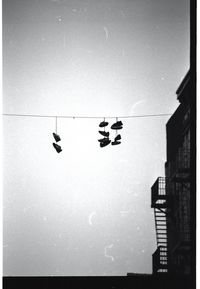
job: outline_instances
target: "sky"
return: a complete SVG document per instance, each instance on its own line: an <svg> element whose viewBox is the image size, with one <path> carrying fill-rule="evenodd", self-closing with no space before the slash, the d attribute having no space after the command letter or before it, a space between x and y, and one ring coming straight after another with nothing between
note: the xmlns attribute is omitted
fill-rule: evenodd
<svg viewBox="0 0 200 289"><path fill-rule="evenodd" d="M149 118L131 118L123 119L123 128L120 132L122 137L121 145L99 148L99 124L107 115L115 117L148 114L173 113L178 105L175 92L189 68L189 0L53 0L3 0L3 112L13 114L69 115L76 117L72 119L58 118L57 129L61 139L62 152L58 155L52 145L54 140L52 134L55 130L55 118L40 118L3 116L3 155L4 159L3 176L3 275L8 276L101 276L124 275L128 272L145 273L152 273L152 255L156 248L156 240L153 210L151 206L151 187L157 178L164 175L164 165L166 158L166 138L165 125L170 116ZM116 120L107 118L112 139L116 136L110 128ZM76 116L100 116L100 119L80 119Z"/></svg>

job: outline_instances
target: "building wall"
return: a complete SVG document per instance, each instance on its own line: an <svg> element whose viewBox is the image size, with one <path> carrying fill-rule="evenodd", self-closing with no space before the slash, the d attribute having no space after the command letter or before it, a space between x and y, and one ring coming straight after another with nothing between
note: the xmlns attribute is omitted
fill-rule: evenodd
<svg viewBox="0 0 200 289"><path fill-rule="evenodd" d="M169 273L177 273L186 274L190 273L191 268L190 263L191 248L190 245L190 183L189 179L190 173L190 94L189 96L190 88L190 82L189 73L188 73L177 91L177 97L180 102L179 106L166 125L167 137L167 161L165 165L166 183L166 194L168 197L167 220L167 230L168 252L168 261Z"/></svg>

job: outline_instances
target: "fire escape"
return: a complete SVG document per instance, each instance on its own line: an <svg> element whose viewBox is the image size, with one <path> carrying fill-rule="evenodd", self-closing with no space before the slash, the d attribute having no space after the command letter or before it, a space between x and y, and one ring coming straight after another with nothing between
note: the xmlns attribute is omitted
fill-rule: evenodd
<svg viewBox="0 0 200 289"><path fill-rule="evenodd" d="M168 272L167 267L168 269L167 250L167 222L166 218L167 208L166 184L165 177L159 177L156 181L151 188L151 207L154 208L155 224L156 230L157 248L153 255L153 274L160 273L164 273Z"/></svg>

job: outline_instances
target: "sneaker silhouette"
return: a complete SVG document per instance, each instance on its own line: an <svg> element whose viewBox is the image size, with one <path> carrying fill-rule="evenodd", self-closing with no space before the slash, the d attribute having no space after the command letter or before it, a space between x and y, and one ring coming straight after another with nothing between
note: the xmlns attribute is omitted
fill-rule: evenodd
<svg viewBox="0 0 200 289"><path fill-rule="evenodd" d="M99 127L104 127L108 125L108 122L102 121L99 125Z"/></svg>
<svg viewBox="0 0 200 289"><path fill-rule="evenodd" d="M59 142L61 139L59 135L55 133L53 133L53 136L56 142Z"/></svg>
<svg viewBox="0 0 200 289"><path fill-rule="evenodd" d="M114 124L111 126L111 129L118 130L123 128L123 126L118 126Z"/></svg>
<svg viewBox="0 0 200 289"><path fill-rule="evenodd" d="M57 153L60 153L62 151L61 146L60 146L57 144L53 143L54 148L56 149Z"/></svg>
<svg viewBox="0 0 200 289"><path fill-rule="evenodd" d="M112 125L111 128L112 129L122 129L122 127L123 123L120 121L118 121Z"/></svg>
<svg viewBox="0 0 200 289"><path fill-rule="evenodd" d="M109 137L109 132L101 131L99 131L100 134L106 137Z"/></svg>
<svg viewBox="0 0 200 289"><path fill-rule="evenodd" d="M120 134L115 137L115 141L117 141L121 139L121 135Z"/></svg>
<svg viewBox="0 0 200 289"><path fill-rule="evenodd" d="M111 140L107 139L107 140L100 143L100 147L104 147L108 145L109 143L110 145Z"/></svg>
<svg viewBox="0 0 200 289"><path fill-rule="evenodd" d="M105 137L101 139L98 139L99 142L104 142L109 140L110 139Z"/></svg>
<svg viewBox="0 0 200 289"><path fill-rule="evenodd" d="M121 142L116 140L113 142L112 141L112 145L116 145L121 144Z"/></svg>

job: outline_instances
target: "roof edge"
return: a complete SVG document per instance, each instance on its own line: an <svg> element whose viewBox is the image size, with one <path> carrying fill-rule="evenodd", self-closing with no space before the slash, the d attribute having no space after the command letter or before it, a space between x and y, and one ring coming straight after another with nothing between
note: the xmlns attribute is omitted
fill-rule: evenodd
<svg viewBox="0 0 200 289"><path fill-rule="evenodd" d="M190 78L190 69L189 69L182 81L178 88L176 92L177 95L179 95L189 80Z"/></svg>

